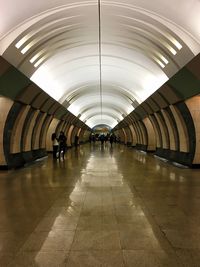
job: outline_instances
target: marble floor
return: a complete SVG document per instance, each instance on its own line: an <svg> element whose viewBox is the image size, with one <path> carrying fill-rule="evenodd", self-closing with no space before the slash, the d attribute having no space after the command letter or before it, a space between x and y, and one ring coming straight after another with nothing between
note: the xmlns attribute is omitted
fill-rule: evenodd
<svg viewBox="0 0 200 267"><path fill-rule="evenodd" d="M68 150L64 161L53 160L51 155L47 158L38 161L21 169L0 172L0 266L25 267L60 267L64 266L73 267L79 266L104 267L112 266L117 267L127 267L196 266L200 266L200 170L192 170L178 167L154 157L116 143L112 150L108 144L103 147L97 143L93 145L84 145L76 149Z"/></svg>

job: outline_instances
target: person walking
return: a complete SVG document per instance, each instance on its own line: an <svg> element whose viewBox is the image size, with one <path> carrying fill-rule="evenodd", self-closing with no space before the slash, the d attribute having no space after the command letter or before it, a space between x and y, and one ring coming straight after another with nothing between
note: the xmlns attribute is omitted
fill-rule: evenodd
<svg viewBox="0 0 200 267"><path fill-rule="evenodd" d="M110 139L111 149L114 141L114 135L112 133L110 136Z"/></svg>
<svg viewBox="0 0 200 267"><path fill-rule="evenodd" d="M74 143L76 148L78 147L79 143L79 136L77 135L76 134Z"/></svg>
<svg viewBox="0 0 200 267"><path fill-rule="evenodd" d="M63 131L61 131L58 139L59 143L59 160L61 157L61 153L62 155L63 160L65 155L66 149L66 140L67 142L66 136L65 136Z"/></svg>

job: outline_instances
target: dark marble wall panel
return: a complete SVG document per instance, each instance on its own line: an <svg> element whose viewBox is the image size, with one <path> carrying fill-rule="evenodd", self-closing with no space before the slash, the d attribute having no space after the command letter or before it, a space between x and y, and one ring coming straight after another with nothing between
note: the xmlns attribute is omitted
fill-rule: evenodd
<svg viewBox="0 0 200 267"><path fill-rule="evenodd" d="M182 68L182 69L171 78L169 80L167 83L176 93L181 99L182 100L184 100L193 96L200 93L200 80L192 73L185 67Z"/></svg>
<svg viewBox="0 0 200 267"><path fill-rule="evenodd" d="M187 66L186 66L189 71L199 80L200 80L200 54L198 54L195 58L188 63Z"/></svg>
<svg viewBox="0 0 200 267"><path fill-rule="evenodd" d="M132 125L135 131L136 135L136 144L137 144L141 143L140 136L138 129L136 126L135 122L133 122Z"/></svg>
<svg viewBox="0 0 200 267"><path fill-rule="evenodd" d="M34 127L32 139L32 148L33 150L37 150L40 149L40 135L43 124L45 120L45 117L48 115L45 113L40 112L38 116L37 120Z"/></svg>
<svg viewBox="0 0 200 267"><path fill-rule="evenodd" d="M53 120L53 116L49 115L48 114L45 118L44 123L43 122L40 134L40 148L42 149L46 149L46 145L47 133L49 127L52 120Z"/></svg>
<svg viewBox="0 0 200 267"><path fill-rule="evenodd" d="M31 84L25 88L17 95L16 100L17 101L21 102L25 104L31 104L37 96L41 93L41 89L36 85L32 83L33 84Z"/></svg>
<svg viewBox="0 0 200 267"><path fill-rule="evenodd" d="M31 84L31 81L24 75L15 68L12 66L6 70L0 77L0 95L2 95L10 98L10 99L14 100L21 91L25 88Z"/></svg>
<svg viewBox="0 0 200 267"><path fill-rule="evenodd" d="M169 149L170 147L170 142L168 129L165 121L161 112L156 112L155 115L156 118L159 126L162 137L162 148L165 149Z"/></svg>
<svg viewBox="0 0 200 267"><path fill-rule="evenodd" d="M8 72L8 70L10 67L11 66L10 63L7 62L4 58L0 57L0 76L2 76L7 70Z"/></svg>
<svg viewBox="0 0 200 267"><path fill-rule="evenodd" d="M140 127L142 131L143 140L143 144L146 145L148 145L148 134L147 129L142 119L140 122Z"/></svg>
<svg viewBox="0 0 200 267"><path fill-rule="evenodd" d="M161 94L158 93L160 92L155 92L151 97L157 104L159 107L159 109L166 108L168 105L168 103L165 99Z"/></svg>
<svg viewBox="0 0 200 267"><path fill-rule="evenodd" d="M48 113L48 112L54 104L55 102L55 100L49 97L47 101L45 102L44 103L41 107L41 111Z"/></svg>
<svg viewBox="0 0 200 267"><path fill-rule="evenodd" d="M79 128L75 126L73 129L71 136L71 144L74 145L75 141L75 136L77 135Z"/></svg>
<svg viewBox="0 0 200 267"><path fill-rule="evenodd" d="M154 112L152 108L148 102L149 101L145 101L142 103L144 110L145 108L146 113L148 114L152 114Z"/></svg>
<svg viewBox="0 0 200 267"><path fill-rule="evenodd" d="M132 123L130 123L129 126L132 136L132 146L135 146L137 142L136 132L134 128Z"/></svg>
<svg viewBox="0 0 200 267"><path fill-rule="evenodd" d="M8 169L9 168L16 168L24 165L24 163L25 163L23 158L22 153L11 153L11 142L13 126L21 110L22 106L20 103L14 103L7 117L4 129L4 136L3 140L4 144L4 153L6 160Z"/></svg>
<svg viewBox="0 0 200 267"><path fill-rule="evenodd" d="M38 94L36 98L35 98L31 104L32 107L36 109L40 109L41 111L41 107L46 103L44 102L47 102L49 96L44 92L40 92L40 94Z"/></svg>
<svg viewBox="0 0 200 267"><path fill-rule="evenodd" d="M177 151L179 146L179 141L177 129L175 121L173 118L173 114L172 114L170 109L162 109L161 111L164 119L167 126L168 131L169 135L170 146L170 150Z"/></svg>
<svg viewBox="0 0 200 267"><path fill-rule="evenodd" d="M0 96L0 125L1 129L0 134L0 166L7 168L7 163L5 158L4 147L4 137L5 135L4 130L7 118L8 115L12 107L14 102L8 98Z"/></svg>
<svg viewBox="0 0 200 267"><path fill-rule="evenodd" d="M74 126L75 125L70 125L69 129L67 133L67 147L71 147L72 145L71 140L71 136Z"/></svg>
<svg viewBox="0 0 200 267"><path fill-rule="evenodd" d="M159 89L159 94L161 94L164 99L170 104L173 104L181 100L181 99L176 93L169 85L165 84Z"/></svg>
<svg viewBox="0 0 200 267"><path fill-rule="evenodd" d="M53 115L60 107L60 104L56 102L55 102L53 106L49 109L48 113Z"/></svg>
<svg viewBox="0 0 200 267"><path fill-rule="evenodd" d="M22 151L25 152L31 152L32 136L33 128L35 124L36 119L39 113L39 110L34 110L36 109L31 108L27 115L27 117L25 121L25 126L23 130L22 137Z"/></svg>
<svg viewBox="0 0 200 267"><path fill-rule="evenodd" d="M193 119L189 110L187 106L184 102L180 103L177 103L176 105L179 110L181 115L182 115L183 119L184 119L185 125L187 129L188 139L187 137L189 144L190 164L192 164L194 158L196 145L196 141L195 128L194 124Z"/></svg>
<svg viewBox="0 0 200 267"><path fill-rule="evenodd" d="M23 129L24 129L25 122L27 115L30 110L31 107L28 105L21 104L21 109L17 116L16 120L14 122L12 129L11 140L10 149L10 153L13 154L21 153L22 152L21 148L22 149L21 145Z"/></svg>
<svg viewBox="0 0 200 267"><path fill-rule="evenodd" d="M155 151L156 149L156 134L155 134L153 126L151 122L148 117L144 119L143 122L145 129L145 130L147 137L147 151Z"/></svg>
<svg viewBox="0 0 200 267"><path fill-rule="evenodd" d="M138 134L138 144L143 144L143 140L142 131L140 127L139 121L136 121L134 124L137 130Z"/></svg>
<svg viewBox="0 0 200 267"><path fill-rule="evenodd" d="M158 104L154 101L154 98L153 100L150 96L146 101L146 102L151 108L154 112L157 112L160 108Z"/></svg>
<svg viewBox="0 0 200 267"><path fill-rule="evenodd" d="M156 147L158 148L162 147L162 142L163 144L161 131L159 125L159 124L154 114L152 115L150 115L149 118L153 126L155 134L156 140Z"/></svg>
<svg viewBox="0 0 200 267"><path fill-rule="evenodd" d="M176 105L170 105L170 109L173 115L174 119L176 123L178 133L179 141L179 149L181 152L185 152L188 153L189 151L189 136L187 127L184 119L180 111L177 107Z"/></svg>

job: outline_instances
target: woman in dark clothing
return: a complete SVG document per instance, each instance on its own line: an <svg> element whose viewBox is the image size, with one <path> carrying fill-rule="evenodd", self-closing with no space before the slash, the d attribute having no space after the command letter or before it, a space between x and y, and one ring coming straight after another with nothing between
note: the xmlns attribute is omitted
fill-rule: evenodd
<svg viewBox="0 0 200 267"><path fill-rule="evenodd" d="M62 153L62 157L64 160L64 157L66 149L66 135L65 137L64 132L61 131L58 139L59 143L59 160L61 156L61 152Z"/></svg>
<svg viewBox="0 0 200 267"><path fill-rule="evenodd" d="M110 141L111 147L112 147L114 140L114 135L112 133L110 137Z"/></svg>
<svg viewBox="0 0 200 267"><path fill-rule="evenodd" d="M78 147L79 143L79 136L77 135L76 134L74 143L76 148Z"/></svg>

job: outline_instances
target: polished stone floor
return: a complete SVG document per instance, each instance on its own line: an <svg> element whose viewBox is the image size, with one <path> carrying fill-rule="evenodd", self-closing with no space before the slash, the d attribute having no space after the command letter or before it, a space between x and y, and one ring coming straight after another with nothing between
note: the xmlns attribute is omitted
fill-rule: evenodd
<svg viewBox="0 0 200 267"><path fill-rule="evenodd" d="M47 267L77 266L106 267L110 266L119 267L124 266L128 267L193 266L200 267L200 170L192 170L178 167L154 157L116 143L112 150L108 144L102 148L98 143L94 145L84 145L77 149L69 150L64 161L53 161L52 156L36 162L22 169L0 172L0 266Z"/></svg>

